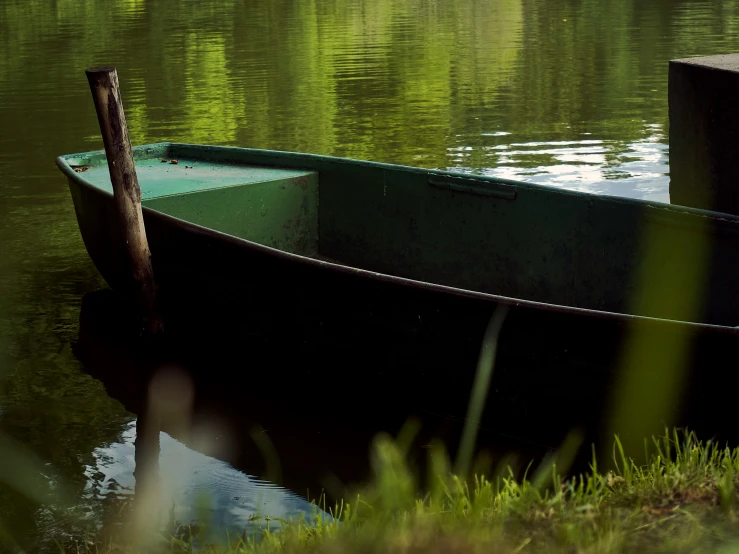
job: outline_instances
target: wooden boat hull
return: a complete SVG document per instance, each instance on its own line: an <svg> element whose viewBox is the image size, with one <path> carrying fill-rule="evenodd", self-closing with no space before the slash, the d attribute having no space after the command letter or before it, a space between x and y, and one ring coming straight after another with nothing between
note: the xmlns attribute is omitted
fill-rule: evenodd
<svg viewBox="0 0 739 554"><path fill-rule="evenodd" d="M511 307L500 337L498 359L482 426L501 434L555 447L572 429L581 429L589 441L619 428L614 416L631 379L643 393L634 397L633 410L645 419L632 430L653 432L666 423L688 423L692 428L729 438L734 434L729 404L718 404L715 383L733 384L737 377L725 362L735 351L738 331L730 327L653 318L513 298L348 266L285 252L213 230L145 207L144 217L156 275L168 312L178 314L177 320L227 328L261 326L285 337L285 349L335 348L337 355L346 356L344 368L322 376L320 366L300 370L324 383L326 409L335 402L402 407L410 395L427 410L436 410L453 419L464 419L484 326L497 305L503 302ZM129 288L126 266L112 195L79 179L64 160L59 164L68 176L80 230L92 260L111 287L126 295ZM647 212L649 217L664 219L677 234L691 225L703 225L712 236L729 237L739 226L730 216L710 219L708 214L612 201L600 207L600 216L615 221ZM712 296L731 288L724 278L716 279L719 254L730 251L728 240L713 242L706 280L713 285L704 309L714 321L727 322L736 301L716 302ZM395 329L419 344L416 361L389 357L375 361L371 354ZM328 165L358 163L270 153L252 154L265 164L318 167L319 175ZM370 356L376 363L377 375L355 373L351 367L358 358ZM250 368L246 352L243 368L219 368L231 377L248 378ZM504 201L511 191L502 187L482 190ZM584 195L573 200L577 206L597 206L597 199ZM654 399L664 392L671 406L654 411ZM538 289L542 298L559 294L544 280ZM628 276L615 275L612 286L630 287ZM425 179L428 171L394 167ZM453 175L438 183L461 187ZM731 278L739 269L722 262ZM347 259L362 255L360 239L357 253L347 253ZM572 286L581 276L568 276ZM631 261L626 269L632 270L638 263ZM601 236L601 247L610 244Z"/></svg>

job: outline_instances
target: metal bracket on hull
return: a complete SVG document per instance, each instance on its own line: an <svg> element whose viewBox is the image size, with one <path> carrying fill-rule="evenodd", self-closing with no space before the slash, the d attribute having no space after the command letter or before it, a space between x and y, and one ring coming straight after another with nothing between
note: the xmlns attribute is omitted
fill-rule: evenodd
<svg viewBox="0 0 739 554"><path fill-rule="evenodd" d="M474 179L439 177L431 175L428 178L428 184L436 188L445 189L462 193L499 198L509 200L515 200L516 196L516 189L513 185L508 185L492 182L479 181Z"/></svg>

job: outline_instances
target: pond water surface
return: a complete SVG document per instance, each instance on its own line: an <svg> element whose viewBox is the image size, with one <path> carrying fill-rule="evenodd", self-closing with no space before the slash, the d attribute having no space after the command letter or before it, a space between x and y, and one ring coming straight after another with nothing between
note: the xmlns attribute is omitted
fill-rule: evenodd
<svg viewBox="0 0 739 554"><path fill-rule="evenodd" d="M127 495L133 485L135 416L75 353L83 294L104 287L81 242L67 185L53 163L56 155L102 148L84 68L109 63L118 69L132 141L137 144L168 140L309 152L507 177L595 193L668 201L667 63L673 58L739 51L739 0L708 2L701 0L298 0L6 0L0 3L0 542L0 549L40 546L73 528L69 514L53 506L62 482L88 521L101 522L110 496ZM172 486L178 499L201 487L231 499L216 508L216 519L237 526L263 506L281 516L311 509L296 493L251 477L249 467L234 468L161 435L163 469L181 461ZM302 455L312 457L309 441Z"/></svg>

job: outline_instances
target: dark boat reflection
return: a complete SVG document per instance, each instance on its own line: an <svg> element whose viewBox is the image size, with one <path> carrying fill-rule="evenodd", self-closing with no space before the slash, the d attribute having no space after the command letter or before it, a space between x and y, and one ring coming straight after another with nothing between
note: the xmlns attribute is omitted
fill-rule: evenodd
<svg viewBox="0 0 739 554"><path fill-rule="evenodd" d="M109 289L88 294L83 298L79 337L74 350L88 372L102 381L110 395L139 417L138 425L152 426L151 437L162 433L159 472L166 474L165 443L171 452L170 436L199 452L228 463L232 467L315 501L324 493L329 506L370 477L369 456L373 437L382 432L396 435L409 420L421 423L409 460L422 472L431 439L440 439L453 454L460 438L469 391L469 374L473 374L479 352L479 336L445 343L416 337L404 330L392 333L361 322L353 322L353 332L341 331L341 322L324 321L315 325L293 320L284 322L284 332L234 326L200 325L191 332L181 327L164 343L151 350L137 338L127 305ZM514 438L483 425L478 432L478 445L498 455L515 450L524 459L539 458L551 450L549 445ZM428 391L445 389L429 380L446 372L451 393L444 403ZM156 437L149 440L156 450ZM300 326L300 334L289 329Z"/></svg>
<svg viewBox="0 0 739 554"><path fill-rule="evenodd" d="M103 290L84 296L79 338L75 351L89 372L103 382L109 394L151 425L156 437L161 430L194 449L311 500L325 492L330 503L343 497L370 476L369 447L379 431L395 435L410 419L421 423L409 460L422 472L431 439L440 439L453 455L459 443L486 318L480 317L479 334L467 320L464 334L455 333L453 322L445 324L448 332L429 336L414 331L412 317L359 314L334 320L324 314L318 319L297 309L289 319L278 314L250 314L241 322L204 319L198 315L173 322L168 338L154 349L145 347L134 333L128 308L113 291ZM633 363L645 392L637 402L658 401L663 389L673 387L673 424L687 424L705 438L736 439L730 416L729 387L716 388L717 379L734 380L723 369L727 353L732 351L733 336L679 336L657 323L635 329L613 320L556 319L556 326L545 313L513 308L503 326L493 379L477 436L477 450L487 450L493 460L509 462L514 452L522 468L555 451L575 429L583 440L571 471L586 471L592 455L591 442L600 453L609 451L613 438L602 431L609 429L610 399L619 382L625 346L636 335L643 344L660 347L636 352ZM711 362L682 376L679 383L656 381L658 362L650 358L655 351L677 351L689 340L688 354ZM664 421L646 422L658 431ZM634 404L636 417L643 406Z"/></svg>

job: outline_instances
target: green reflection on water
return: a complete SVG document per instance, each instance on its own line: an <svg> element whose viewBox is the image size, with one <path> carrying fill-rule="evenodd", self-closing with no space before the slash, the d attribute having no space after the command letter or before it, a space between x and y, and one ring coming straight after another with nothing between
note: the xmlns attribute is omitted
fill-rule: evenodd
<svg viewBox="0 0 739 554"><path fill-rule="evenodd" d="M543 180L585 190L666 199L667 62L670 58L739 51L739 0L716 2L689 0L646 2L639 0L455 0L253 0L5 0L0 6L0 279L0 428L26 445L71 482L83 486L83 467L95 447L116 439L131 416L82 370L68 347L76 335L80 296L102 285L80 242L67 189L52 162L56 155L102 147L83 68L105 62L118 66L133 142L172 140L304 151L432 167L456 167L465 170ZM35 507L0 487L0 519L33 533Z"/></svg>

